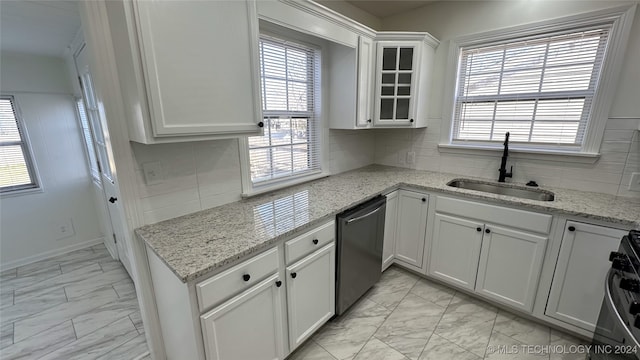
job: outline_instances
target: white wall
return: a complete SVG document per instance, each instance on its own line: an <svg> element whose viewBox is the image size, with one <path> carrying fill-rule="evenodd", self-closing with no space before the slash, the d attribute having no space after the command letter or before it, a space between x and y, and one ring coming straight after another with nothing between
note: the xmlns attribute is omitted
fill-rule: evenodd
<svg viewBox="0 0 640 360"><path fill-rule="evenodd" d="M238 141L234 139L224 140L150 145L131 143L136 163L138 190L143 208L145 225L240 200L242 191ZM374 132L330 130L327 144L330 148L328 166L332 174L346 171L374 163ZM160 161L162 166L162 181L154 185L146 185L142 168L142 163Z"/></svg>
<svg viewBox="0 0 640 360"><path fill-rule="evenodd" d="M376 163L491 178L496 178L500 162L500 155L457 155L439 152L437 147L441 131L450 131L441 128L442 106L445 89L445 72L448 60L449 40L460 36L529 23L625 4L633 4L638 2L590 1L442 1L405 13L382 19L384 30L427 31L442 41L436 51L433 87L431 93L428 128L420 130L389 130L376 132ZM509 165L514 164L514 181L523 182L535 179L539 184L635 197L640 197L640 193L626 190L632 173L640 171L640 142L637 129L640 118L640 68L640 9L636 14L621 75L607 123L600 158L595 164L578 164L566 161L540 161L510 158ZM416 163L409 165L403 163L408 151L416 151Z"/></svg>
<svg viewBox="0 0 640 360"><path fill-rule="evenodd" d="M0 198L0 262L3 269L83 246L101 237L93 197L89 174L77 119L68 72L63 59L19 54L10 54L2 52L0 60L0 92L14 96L23 116L23 120L29 137L44 191L20 196ZM55 230L60 224L68 219L72 221L75 235L56 240Z"/></svg>

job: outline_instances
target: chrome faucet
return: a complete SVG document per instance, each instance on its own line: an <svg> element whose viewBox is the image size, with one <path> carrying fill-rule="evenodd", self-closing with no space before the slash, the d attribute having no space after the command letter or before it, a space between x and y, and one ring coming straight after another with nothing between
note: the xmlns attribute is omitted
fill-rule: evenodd
<svg viewBox="0 0 640 360"><path fill-rule="evenodd" d="M506 169L506 165L508 154L508 150L509 136L510 136L509 132L506 132L505 137L504 147L503 154L501 162L501 166L499 170L499 175L498 182L505 182L505 178L507 177L512 178L513 166L511 166L511 168L509 172L508 173Z"/></svg>

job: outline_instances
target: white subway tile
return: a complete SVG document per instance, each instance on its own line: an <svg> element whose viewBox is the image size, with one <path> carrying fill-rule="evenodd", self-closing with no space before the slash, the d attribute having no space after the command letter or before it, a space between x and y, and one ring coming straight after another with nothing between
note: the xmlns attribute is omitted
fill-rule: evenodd
<svg viewBox="0 0 640 360"><path fill-rule="evenodd" d="M604 183L593 181L573 179L563 179L562 183L560 186L564 188L578 190L583 191L603 193L615 195L619 189L617 184L612 184Z"/></svg>
<svg viewBox="0 0 640 360"><path fill-rule="evenodd" d="M626 118L613 118L608 120L605 127L606 130L634 130L638 129L638 125L640 124L640 119Z"/></svg>
<svg viewBox="0 0 640 360"><path fill-rule="evenodd" d="M144 218L145 224L152 224L161 221L166 220L184 215L195 212L201 210L200 201L199 199L183 203L144 212Z"/></svg>
<svg viewBox="0 0 640 360"><path fill-rule="evenodd" d="M619 184L622 176L622 172L614 173L610 173L598 171L593 171L573 169L567 169L563 174L565 179L570 180L581 180L588 179L588 181L592 181L604 183L609 184Z"/></svg>
<svg viewBox="0 0 640 360"><path fill-rule="evenodd" d="M181 190L170 193L141 198L141 204L144 212L151 211L162 208L167 207L173 206L197 200L199 199L198 188L190 188L192 189Z"/></svg>
<svg viewBox="0 0 640 360"><path fill-rule="evenodd" d="M603 141L630 141L632 140L634 135L634 131L626 130L605 130L604 135Z"/></svg>
<svg viewBox="0 0 640 360"><path fill-rule="evenodd" d="M629 141L605 141L602 145L600 151L601 153L620 152L628 152L631 144Z"/></svg>
<svg viewBox="0 0 640 360"><path fill-rule="evenodd" d="M201 198L201 206L202 210L203 210L223 205L229 203L241 200L241 193L223 193L215 195Z"/></svg>

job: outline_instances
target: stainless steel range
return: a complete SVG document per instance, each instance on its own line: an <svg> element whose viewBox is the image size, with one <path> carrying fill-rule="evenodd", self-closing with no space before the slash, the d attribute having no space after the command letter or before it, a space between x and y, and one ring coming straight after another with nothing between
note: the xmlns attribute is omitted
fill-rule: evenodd
<svg viewBox="0 0 640 360"><path fill-rule="evenodd" d="M640 260L640 231L633 230L623 237L618 251L611 253L609 259L612 264L607 276L605 284L605 294L589 357L595 360L614 359L618 360L629 359L640 359Z"/></svg>

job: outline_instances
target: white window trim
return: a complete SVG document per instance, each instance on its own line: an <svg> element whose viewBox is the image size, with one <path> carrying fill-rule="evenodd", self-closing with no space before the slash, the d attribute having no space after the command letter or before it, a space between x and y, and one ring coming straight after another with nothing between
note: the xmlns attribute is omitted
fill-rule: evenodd
<svg viewBox="0 0 640 360"><path fill-rule="evenodd" d="M33 149L28 131L23 120L23 116L17 99L18 95L5 93L0 93L1 97L9 97L13 103L17 124L21 131L22 140L26 145L26 155L30 159L26 159L27 163L27 166L31 167L32 172L31 173L35 186L31 188L29 188L0 192L0 198L6 198L44 192L44 188L41 179L40 174L33 151Z"/></svg>
<svg viewBox="0 0 640 360"><path fill-rule="evenodd" d="M320 151L319 156L320 170L266 181L259 185L254 186L251 180L248 141L248 136L238 137L240 161L242 190L242 197L249 197L319 179L330 175L328 160L328 122L326 118L328 107L325 100L327 96L326 92L328 87L321 85L326 83L327 75L327 62L320 59L320 84L314 84L315 88L316 103L321 105L314 108L315 118L319 123L317 128ZM288 39L320 50L321 54L325 54L328 49L324 40L305 34L299 33L271 23L260 21L260 33L270 36ZM261 122L263 118L262 106L260 106Z"/></svg>
<svg viewBox="0 0 640 360"><path fill-rule="evenodd" d="M581 149L577 151L565 151L557 149L535 149L516 144L510 145L510 151L520 153L520 158L547 159L551 156L561 156L563 161L588 162L595 162L599 156L600 147L622 66L637 5L612 8L507 28L455 38L449 41L448 65L446 71L441 132L438 148L442 152L478 154L478 150L495 150L503 148L501 144L483 146L478 144L468 145L452 143L453 122L458 64L461 48L481 44L586 26L608 21L612 22L610 38L601 72L601 78L594 96L591 115Z"/></svg>

